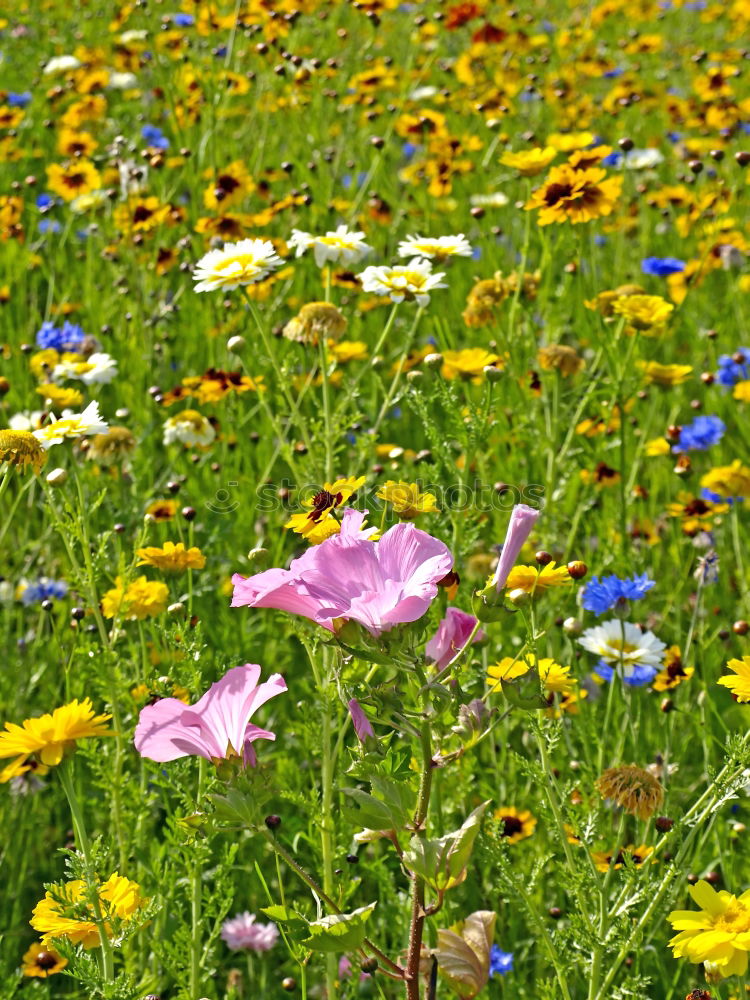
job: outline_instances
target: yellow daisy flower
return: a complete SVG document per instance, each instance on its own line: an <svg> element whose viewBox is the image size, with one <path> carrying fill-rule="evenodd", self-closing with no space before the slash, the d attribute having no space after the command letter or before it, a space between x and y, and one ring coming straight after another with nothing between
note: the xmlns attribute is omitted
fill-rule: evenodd
<svg viewBox="0 0 750 1000"><path fill-rule="evenodd" d="M56 886L35 906L30 924L33 928L42 934L42 944L46 946L49 942L59 938L66 938L73 944L82 944L85 949L97 948L101 942L92 904L87 899L86 885L81 879ZM141 897L139 885L116 872L96 888L102 913L104 930L109 938L114 937L113 920L128 922L138 910L144 906L146 901Z"/></svg>
<svg viewBox="0 0 750 1000"><path fill-rule="evenodd" d="M392 504L394 510L401 520L413 520L421 513L440 513L436 498L433 494L420 492L418 484L401 481L389 481L375 494L378 498Z"/></svg>
<svg viewBox="0 0 750 1000"><path fill-rule="evenodd" d="M511 571L506 581L505 587L507 591L521 590L530 595L539 595L550 589L566 585L571 582L570 575L566 566L559 566L553 561L543 567L523 566L515 566Z"/></svg>
<svg viewBox="0 0 750 1000"><path fill-rule="evenodd" d="M95 716L91 700L87 698L81 702L75 700L42 716L25 720L22 725L6 722L4 732L0 732L0 758L16 757L18 763L33 755L37 757L46 766L58 765L67 751L73 750L77 740L110 732L105 723L112 717L107 714Z"/></svg>
<svg viewBox="0 0 750 1000"><path fill-rule="evenodd" d="M742 659L730 659L727 666L736 676L729 675L723 676L716 682L729 689L737 702L742 703L750 702L750 656L743 656Z"/></svg>
<svg viewBox="0 0 750 1000"><path fill-rule="evenodd" d="M183 542L174 543L168 540L162 547L146 547L137 550L136 554L139 558L138 566L147 565L169 571L180 571L188 569L201 569L205 567L206 559L198 547L192 547L187 550Z"/></svg>
<svg viewBox="0 0 750 1000"><path fill-rule="evenodd" d="M719 976L744 975L747 969L750 946L750 889L738 897L725 890L716 892L704 879L693 886L689 886L688 891L701 910L674 910L667 918L678 933L668 942L676 958L684 957L693 963L706 963L706 971L714 972Z"/></svg>

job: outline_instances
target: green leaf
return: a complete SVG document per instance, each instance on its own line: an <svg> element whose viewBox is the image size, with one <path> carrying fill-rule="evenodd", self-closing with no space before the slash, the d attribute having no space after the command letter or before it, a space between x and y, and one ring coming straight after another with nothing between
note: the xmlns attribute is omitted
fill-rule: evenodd
<svg viewBox="0 0 750 1000"><path fill-rule="evenodd" d="M515 707L530 711L548 708L549 704L542 691L542 687L538 669L534 666L521 676L513 680L501 679L500 683L503 694L508 702Z"/></svg>
<svg viewBox="0 0 750 1000"><path fill-rule="evenodd" d="M483 815L489 803L485 802L472 812L460 829L437 839L426 839L415 836L411 839L409 849L404 853L403 860L407 867L415 874L423 878L428 885L438 892L445 891L462 883L466 877L467 867L476 837L479 831Z"/></svg>
<svg viewBox="0 0 750 1000"><path fill-rule="evenodd" d="M277 923L293 923L308 924L305 918L293 910L283 905L276 904L265 908L261 908L261 912Z"/></svg>
<svg viewBox="0 0 750 1000"><path fill-rule="evenodd" d="M372 795L359 789L343 789L346 795L355 802L358 808L345 810L348 819L356 824L361 824L364 828L380 831L398 831L407 828L413 809L413 797L410 787L377 774L373 774L371 779Z"/></svg>
<svg viewBox="0 0 750 1000"><path fill-rule="evenodd" d="M376 903L375 902L346 914L332 915L310 923L309 928L311 936L302 943L312 950L325 952L338 951L348 951L360 947L365 937L365 925L375 908Z"/></svg>
<svg viewBox="0 0 750 1000"><path fill-rule="evenodd" d="M458 996L463 1000L473 1000L487 984L489 978L490 954L493 941L496 913L488 911L477 911L469 916L464 923L455 929L439 929L438 934L438 946L433 952L438 961L438 971Z"/></svg>

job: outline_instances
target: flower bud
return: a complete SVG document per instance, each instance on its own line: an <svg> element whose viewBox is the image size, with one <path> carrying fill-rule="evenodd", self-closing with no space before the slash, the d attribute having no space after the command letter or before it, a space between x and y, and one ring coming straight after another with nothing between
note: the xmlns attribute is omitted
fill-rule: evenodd
<svg viewBox="0 0 750 1000"><path fill-rule="evenodd" d="M586 564L578 559L567 563L567 569L569 574L572 579L577 580L581 579L588 573L588 568Z"/></svg>
<svg viewBox="0 0 750 1000"><path fill-rule="evenodd" d="M238 335L229 338L226 345L228 351L235 354L240 354L246 346L246 342L245 337Z"/></svg>
<svg viewBox="0 0 750 1000"><path fill-rule="evenodd" d="M441 368L444 362L443 355L439 353L430 353L423 359L423 365L430 370L437 370Z"/></svg>
<svg viewBox="0 0 750 1000"><path fill-rule="evenodd" d="M46 480L47 484L53 487L61 487L66 483L68 476L67 470L63 468L57 468L47 473Z"/></svg>
<svg viewBox="0 0 750 1000"><path fill-rule="evenodd" d="M483 371L485 376L490 383L498 383L503 377L503 373L502 369L494 365L485 365Z"/></svg>
<svg viewBox="0 0 750 1000"><path fill-rule="evenodd" d="M564 620L562 627L566 635L573 637L579 636L583 630L583 625L579 620L573 617L569 617Z"/></svg>
<svg viewBox="0 0 750 1000"><path fill-rule="evenodd" d="M507 594L507 599L515 606L519 607L528 603L530 596L523 588L515 588Z"/></svg>

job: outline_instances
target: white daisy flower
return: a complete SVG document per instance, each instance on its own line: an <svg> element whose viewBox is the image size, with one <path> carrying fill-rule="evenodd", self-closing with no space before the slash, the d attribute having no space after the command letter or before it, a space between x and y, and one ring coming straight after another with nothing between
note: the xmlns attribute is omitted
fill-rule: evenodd
<svg viewBox="0 0 750 1000"><path fill-rule="evenodd" d="M55 382L69 379L81 380L85 385L100 384L108 384L118 375L117 361L105 352L91 354L85 361L63 361L56 365L51 376Z"/></svg>
<svg viewBox="0 0 750 1000"><path fill-rule="evenodd" d="M463 233L458 235L433 238L414 236L409 236L398 244L398 256L411 258L418 257L442 260L452 256L470 257L473 249Z"/></svg>
<svg viewBox="0 0 750 1000"><path fill-rule="evenodd" d="M120 72L109 70L109 79L106 85L108 89L119 90L129 90L138 88L138 79L134 73L124 71Z"/></svg>
<svg viewBox="0 0 750 1000"><path fill-rule="evenodd" d="M9 428L13 430L18 430L33 431L41 428L47 411L39 410L41 411L21 411L11 416L8 421Z"/></svg>
<svg viewBox="0 0 750 1000"><path fill-rule="evenodd" d="M275 252L273 245L270 241L261 239L248 239L235 243L226 243L223 248L210 251L198 261L193 276L197 282L195 292L213 291L218 289L229 290L261 281L281 264L281 260Z"/></svg>
<svg viewBox="0 0 750 1000"><path fill-rule="evenodd" d="M297 258L311 248L317 265L320 269L330 263L350 268L358 263L371 252L372 248L364 242L365 233L360 231L349 231L346 225L339 225L335 231L329 231L323 236L317 236L295 229L288 241L289 246L295 248Z"/></svg>
<svg viewBox="0 0 750 1000"><path fill-rule="evenodd" d="M72 55L63 55L51 58L43 69L43 75L51 75L66 72L80 68L82 64L78 58Z"/></svg>
<svg viewBox="0 0 750 1000"><path fill-rule="evenodd" d="M664 155L657 149L649 148L647 149L634 149L630 150L625 154L624 159L625 164L629 169L636 170L651 169L661 164L664 160Z"/></svg>
<svg viewBox="0 0 750 1000"><path fill-rule="evenodd" d="M178 443L190 446L200 446L205 447L211 444L215 438L216 433L209 420L197 411L188 409L169 418L165 423L163 429L163 443L167 445Z"/></svg>
<svg viewBox="0 0 750 1000"><path fill-rule="evenodd" d="M509 197L502 192L497 191L484 194L475 194L470 197L470 204L474 207L488 207L492 208L506 206L509 202Z"/></svg>
<svg viewBox="0 0 750 1000"><path fill-rule="evenodd" d="M585 631L579 640L581 646L601 659L611 666L615 666L622 662L626 678L636 667L660 667L666 645L650 631L643 632L633 623L613 619Z"/></svg>
<svg viewBox="0 0 750 1000"><path fill-rule="evenodd" d="M416 301L420 307L424 307L429 303L431 290L447 287L441 280L444 276L443 272L433 273L431 264L429 260L415 258L405 265L367 267L359 276L363 290L378 295L388 295L393 302Z"/></svg>
<svg viewBox="0 0 750 1000"><path fill-rule="evenodd" d="M56 418L50 413L51 421L39 430L32 431L34 435L45 450L68 439L75 439L80 437L106 433L109 429L107 423L103 422L96 401L92 401L81 414L74 413L70 410L64 410L60 418Z"/></svg>

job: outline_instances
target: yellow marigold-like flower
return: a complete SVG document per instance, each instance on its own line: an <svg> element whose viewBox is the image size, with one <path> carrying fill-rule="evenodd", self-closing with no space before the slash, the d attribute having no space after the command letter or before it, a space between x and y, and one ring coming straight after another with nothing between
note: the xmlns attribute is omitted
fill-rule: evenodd
<svg viewBox="0 0 750 1000"><path fill-rule="evenodd" d="M606 290L600 293L593 299L584 301L585 307L606 317L611 317L614 312L614 304L620 298L635 295L645 295L645 290L640 286L632 284L627 284L612 290Z"/></svg>
<svg viewBox="0 0 750 1000"><path fill-rule="evenodd" d="M624 765L607 769L597 780L596 787L604 799L612 800L626 812L643 820L647 820L661 807L664 796L663 788L657 778L647 771L635 765Z"/></svg>
<svg viewBox="0 0 750 1000"><path fill-rule="evenodd" d="M533 596L541 595L547 590L569 584L572 580L566 566L557 567L554 561L542 567L526 566L520 565L513 568L507 578L505 585L507 591L521 590Z"/></svg>
<svg viewBox="0 0 750 1000"><path fill-rule="evenodd" d="M65 938L75 945L81 943L86 950L99 946L101 942L93 905L87 898L87 887L81 879L54 886L34 908L30 925L42 935L42 944L46 946L56 939ZM139 885L115 872L96 889L102 916L103 928L108 938L114 937L113 921L127 923L147 902L141 897Z"/></svg>
<svg viewBox="0 0 750 1000"><path fill-rule="evenodd" d="M573 224L584 223L600 217L610 215L620 194L623 181L621 177L607 177L606 171L600 168L576 170L568 164L552 168L544 183L534 192L524 208L529 211L539 209L538 225L543 226L558 222L569 221Z"/></svg>
<svg viewBox="0 0 750 1000"><path fill-rule="evenodd" d="M68 965L68 961L59 954L53 947L39 943L33 943L24 954L22 960L22 974L27 977L46 978L51 975L58 973Z"/></svg>
<svg viewBox="0 0 750 1000"><path fill-rule="evenodd" d="M738 460L734 460L729 466L717 467L705 474L700 481L700 486L727 499L737 497L750 497L750 468L745 466Z"/></svg>
<svg viewBox="0 0 750 1000"><path fill-rule="evenodd" d="M748 964L748 952L750 948L750 889L738 897L725 890L717 892L704 880L700 880L696 885L688 887L688 891L700 910L676 910L670 913L667 919L678 933L668 942L676 958L684 958L693 963L705 963L721 977L745 974Z"/></svg>
<svg viewBox="0 0 750 1000"><path fill-rule="evenodd" d="M652 684L653 690L659 692L670 690L689 680L694 675L694 667L685 667L682 660L680 647L674 644L666 650L664 663L662 669L656 676Z"/></svg>
<svg viewBox="0 0 750 1000"><path fill-rule="evenodd" d="M47 178L47 188L68 202L79 196L101 188L102 184L101 176L93 163L85 159L77 159L65 165L52 164L46 168Z"/></svg>
<svg viewBox="0 0 750 1000"><path fill-rule="evenodd" d="M537 821L529 810L519 810L512 806L507 806L495 811L494 818L499 824L500 836L507 840L509 844L514 844L529 837L534 833Z"/></svg>
<svg viewBox="0 0 750 1000"><path fill-rule="evenodd" d="M53 409L57 410L79 406L83 403L84 399L83 393L79 389L59 386L54 383L45 383L35 388L36 393L43 397L48 406Z"/></svg>
<svg viewBox="0 0 750 1000"><path fill-rule="evenodd" d="M205 567L206 559L198 547L192 547L187 550L182 542L174 543L167 540L162 547L147 547L138 549L136 553L139 558L138 566L147 565L169 571L182 571L188 569L201 569Z"/></svg>
<svg viewBox="0 0 750 1000"><path fill-rule="evenodd" d="M499 161L503 165L518 171L521 176L528 177L533 177L544 171L552 162L558 154L558 150L550 145L543 148L534 148L530 150L514 153L509 151L502 154Z"/></svg>
<svg viewBox="0 0 750 1000"><path fill-rule="evenodd" d="M363 341L340 341L338 344L333 341L329 341L328 346L329 357L333 359L339 364L344 364L354 361L366 360L369 356L368 345Z"/></svg>
<svg viewBox="0 0 750 1000"><path fill-rule="evenodd" d="M733 390L733 398L742 402L750 402L750 381L745 380L735 383Z"/></svg>
<svg viewBox="0 0 750 1000"><path fill-rule="evenodd" d="M437 499L433 494L420 492L418 484L401 481L389 481L376 493L377 497L391 504L401 520L413 520L421 513L440 513L437 504Z"/></svg>
<svg viewBox="0 0 750 1000"><path fill-rule="evenodd" d="M493 278L480 280L471 289L467 298L467 306L461 316L468 327L478 327L492 322L496 316L496 310L508 296L510 292L509 286L498 271Z"/></svg>
<svg viewBox="0 0 750 1000"><path fill-rule="evenodd" d="M541 368L546 371L557 370L564 376L574 375L582 371L585 367L585 362L572 347L560 344L551 344L540 348L538 352L538 361Z"/></svg>
<svg viewBox="0 0 750 1000"><path fill-rule="evenodd" d="M0 732L0 758L17 757L16 764L33 755L46 767L58 765L67 751L73 750L77 740L108 733L109 729L105 725L111 716L107 714L95 716L91 700L87 698L80 702L76 700L41 716L25 720L22 725L6 722L4 732Z"/></svg>
<svg viewBox="0 0 750 1000"><path fill-rule="evenodd" d="M127 620L141 620L159 615L166 609L169 597L168 588L163 582L149 581L145 576L141 576L125 587L121 578L117 577L114 588L104 594L101 602L102 612L106 618L113 618L120 613Z"/></svg>
<svg viewBox="0 0 750 1000"><path fill-rule="evenodd" d="M333 511L348 502L365 481L366 477L339 478L332 483L325 483L322 489L311 498L303 502L303 506L310 508L308 512L298 513L291 516L285 527L306 538L310 544L316 545L340 532L340 523L333 515Z"/></svg>
<svg viewBox="0 0 750 1000"><path fill-rule="evenodd" d="M537 659L532 653L528 653L522 658L505 657L497 663L488 667L487 682L493 688L497 688L502 680L509 681L525 675L536 665L540 679L548 695L572 693L578 683L577 679L570 676L570 666L562 666L551 658L545 658Z"/></svg>
<svg viewBox="0 0 750 1000"><path fill-rule="evenodd" d="M637 367L643 372L646 383L658 385L664 387L672 387L683 384L693 371L693 367L688 365L680 365L674 364L664 365L654 361L636 361Z"/></svg>
<svg viewBox="0 0 750 1000"><path fill-rule="evenodd" d="M619 869L623 867L626 857L635 867L640 867L653 853L654 848L646 845L629 845L620 849L616 855L606 851L591 852L591 856L598 871L606 873L610 868Z"/></svg>
<svg viewBox="0 0 750 1000"><path fill-rule="evenodd" d="M327 340L338 341L343 335L347 328L347 320L337 307L331 303L321 302L313 302L303 305L297 316L293 317L284 327L283 333L286 338L299 342L317 344L319 336L324 336Z"/></svg>
<svg viewBox="0 0 750 1000"><path fill-rule="evenodd" d="M569 153L578 150L587 149L595 140L595 136L591 131L552 133L548 138L549 145L561 152Z"/></svg>
<svg viewBox="0 0 750 1000"><path fill-rule="evenodd" d="M613 304L612 308L615 315L623 316L632 327L650 335L655 335L661 332L674 309L674 305L668 302L660 296L635 294L618 298Z"/></svg>
<svg viewBox="0 0 750 1000"><path fill-rule="evenodd" d="M117 426L110 426L106 433L98 434L91 438L87 454L87 458L102 465L109 465L127 456L135 449L136 443L134 436L128 428Z"/></svg>
<svg viewBox="0 0 750 1000"><path fill-rule="evenodd" d="M0 462L7 462L23 471L30 464L38 475L47 459L47 453L31 431L3 429L0 432Z"/></svg>
<svg viewBox="0 0 750 1000"><path fill-rule="evenodd" d="M440 372L444 378L450 380L458 378L465 381L471 381L475 384L479 384L484 376L484 367L493 366L501 369L505 366L500 356L481 347L458 350L447 350L443 352L443 365Z"/></svg>
<svg viewBox="0 0 750 1000"><path fill-rule="evenodd" d="M645 443L644 450L646 457L659 457L671 454L671 447L668 441L664 438L652 439Z"/></svg>
<svg viewBox="0 0 750 1000"><path fill-rule="evenodd" d="M734 676L730 675L723 676L716 682L729 689L737 702L742 703L750 702L750 656L743 656L742 659L731 659L727 664L728 669L734 672Z"/></svg>

